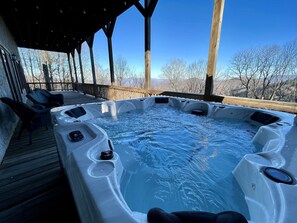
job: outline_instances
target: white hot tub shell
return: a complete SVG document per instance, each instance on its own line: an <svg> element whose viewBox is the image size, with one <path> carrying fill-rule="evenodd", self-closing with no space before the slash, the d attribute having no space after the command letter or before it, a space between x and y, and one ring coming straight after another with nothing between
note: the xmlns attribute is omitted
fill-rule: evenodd
<svg viewBox="0 0 297 223"><path fill-rule="evenodd" d="M136 109L144 110L156 103L163 103L185 112L198 111L202 114L214 118L228 118L251 122L259 126L259 129L252 141L262 146L262 151L258 153L245 155L234 170L233 174L243 191L249 209L250 217L249 222L266 223L296 223L297 206L295 202L297 198L297 187L296 182L297 170L296 166L297 162L297 117L291 114L267 110L236 106L186 99L163 97L152 97L146 98L104 102L60 107L52 109L52 117L59 155L69 181L81 220L88 223L97 222L119 222L123 223L146 222L146 213L133 212L126 203L120 191L120 181L123 170L120 158L116 152L111 160L102 160L100 156L101 152L111 150L112 146L105 131L91 122L95 117L116 116ZM265 167L271 167L288 172L294 181L290 184L276 182L267 177L264 173ZM78 117L72 117L66 112L81 106L85 112ZM82 140L72 141L68 134L74 131L80 131L83 136Z"/></svg>

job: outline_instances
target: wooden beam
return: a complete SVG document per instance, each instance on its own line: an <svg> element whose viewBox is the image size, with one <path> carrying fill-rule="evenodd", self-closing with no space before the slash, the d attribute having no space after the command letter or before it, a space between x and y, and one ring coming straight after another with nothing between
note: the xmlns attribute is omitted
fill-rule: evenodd
<svg viewBox="0 0 297 223"><path fill-rule="evenodd" d="M144 17L145 19L145 84L144 82L147 97L149 95L149 91L151 87L151 17L157 4L158 0L145 0L144 4L144 8L138 1L134 4L136 7Z"/></svg>
<svg viewBox="0 0 297 223"><path fill-rule="evenodd" d="M139 1L136 1L134 4L135 6L144 17L145 17L145 9L144 8Z"/></svg>
<svg viewBox="0 0 297 223"><path fill-rule="evenodd" d="M91 65L92 71L93 83L95 87L96 85L96 79L95 68L94 61L93 50L94 34L93 35L89 37L86 41L89 47L90 55Z"/></svg>
<svg viewBox="0 0 297 223"><path fill-rule="evenodd" d="M151 17L158 2L158 0L147 0L149 1L145 0L148 2L145 2L145 7L143 7L139 1L136 1L134 4L135 6L144 17L149 16L147 17Z"/></svg>
<svg viewBox="0 0 297 223"><path fill-rule="evenodd" d="M213 93L213 80L215 76L219 45L222 22L224 7L224 1L226 0L214 0L214 7L213 11L212 24L210 41L208 59L207 70L205 86L205 96L204 100L209 101L211 96Z"/></svg>
<svg viewBox="0 0 297 223"><path fill-rule="evenodd" d="M147 10L147 16L150 17L151 17L153 13L158 2L158 0L150 0L150 2L148 4L146 12Z"/></svg>
<svg viewBox="0 0 297 223"><path fill-rule="evenodd" d="M74 90L73 85L74 82L73 79L72 71L70 59L70 54L68 51L67 55L69 70L70 75L72 86L72 87Z"/></svg>
<svg viewBox="0 0 297 223"><path fill-rule="evenodd" d="M49 73L48 69L48 65L46 64L42 64L43 69L44 77L46 84L46 89L49 91L53 90L51 88Z"/></svg>
<svg viewBox="0 0 297 223"><path fill-rule="evenodd" d="M102 28L104 32L107 37L112 37L113 31L115 26L116 20L116 18L106 24L103 28Z"/></svg>
<svg viewBox="0 0 297 223"><path fill-rule="evenodd" d="M79 44L76 49L78 53L79 59L79 63L80 67L81 79L83 85L84 83L84 76L82 63L81 54L81 44Z"/></svg>
<svg viewBox="0 0 297 223"><path fill-rule="evenodd" d="M114 66L113 54L112 43L112 36L116 21L116 19L115 19L105 24L107 25L103 27L103 30L107 38L108 44L109 59L110 71L111 85L114 85L115 83Z"/></svg>
<svg viewBox="0 0 297 223"><path fill-rule="evenodd" d="M113 55L112 44L112 38L110 37L107 38L108 42L108 47L109 57L110 71L111 85L114 85L115 83L114 67Z"/></svg>
<svg viewBox="0 0 297 223"><path fill-rule="evenodd" d="M75 74L75 82L77 85L78 81L77 72L76 68L75 57L75 50L74 48L71 52L72 57L73 61L74 72Z"/></svg>
<svg viewBox="0 0 297 223"><path fill-rule="evenodd" d="M151 18L147 16L145 18L145 84L144 82L145 90L148 91L149 91L151 87Z"/></svg>

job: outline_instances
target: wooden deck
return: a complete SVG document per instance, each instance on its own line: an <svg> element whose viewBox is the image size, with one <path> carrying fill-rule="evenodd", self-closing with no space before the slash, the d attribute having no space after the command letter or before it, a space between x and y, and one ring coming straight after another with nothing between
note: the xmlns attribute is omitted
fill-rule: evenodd
<svg viewBox="0 0 297 223"><path fill-rule="evenodd" d="M0 223L7 223L34 222L38 223L49 222L67 222L72 223L80 222L73 198L66 177L62 171L60 165L52 126L47 130L43 128L33 131L32 138L32 145L28 144L29 133L24 130L19 141L16 137L20 126L18 126L7 150L2 165L0 165ZM75 92L64 92L65 104L78 104L99 101L93 97L89 97Z"/></svg>

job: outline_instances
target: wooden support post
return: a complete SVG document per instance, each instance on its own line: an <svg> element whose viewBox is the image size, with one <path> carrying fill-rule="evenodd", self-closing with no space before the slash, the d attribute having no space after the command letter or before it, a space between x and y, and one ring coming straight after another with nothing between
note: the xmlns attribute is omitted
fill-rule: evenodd
<svg viewBox="0 0 297 223"><path fill-rule="evenodd" d="M108 43L109 59L110 71L111 85L114 85L115 83L114 65L113 57L112 42L112 38L110 37L108 37Z"/></svg>
<svg viewBox="0 0 297 223"><path fill-rule="evenodd" d="M42 64L43 68L43 70L46 86L46 90L50 91L52 90L51 87L49 73L47 64Z"/></svg>
<svg viewBox="0 0 297 223"><path fill-rule="evenodd" d="M79 83L78 82L77 72L75 60L75 52L74 48L71 52L72 57L73 61L74 72L75 76L75 84Z"/></svg>
<svg viewBox="0 0 297 223"><path fill-rule="evenodd" d="M83 85L84 83L84 76L82 63L81 54L81 45L78 45L76 49L78 53L79 59L79 63L80 67L81 79Z"/></svg>
<svg viewBox="0 0 297 223"><path fill-rule="evenodd" d="M148 96L149 95L149 91L151 87L151 17L157 4L158 0L145 0L145 7L142 6L138 1L134 3L136 7L141 13L145 19L145 84L144 82L146 94L144 95Z"/></svg>
<svg viewBox="0 0 297 223"><path fill-rule="evenodd" d="M95 68L94 61L93 50L94 35L94 33L93 35L89 37L86 41L89 47L90 53L91 66L92 72L93 82L94 90L94 94L96 98L98 96L97 87L96 79Z"/></svg>
<svg viewBox="0 0 297 223"><path fill-rule="evenodd" d="M226 0L214 0L214 7L213 11L212 24L210 41L208 58L207 71L206 77L205 88L204 100L209 101L213 92L213 80L215 76L219 45L222 22L224 7L224 1Z"/></svg>
<svg viewBox="0 0 297 223"><path fill-rule="evenodd" d="M147 16L145 16L145 82L144 84L146 92L146 96L148 96L148 91L150 90L151 86L151 17ZM149 0L145 0L145 5L146 9L148 8Z"/></svg>
<svg viewBox="0 0 297 223"><path fill-rule="evenodd" d="M76 49L78 53L79 62L81 77L81 82L82 84L81 89L84 94L85 94L84 78L83 68L82 64L81 53L81 44L79 44Z"/></svg>
<svg viewBox="0 0 297 223"><path fill-rule="evenodd" d="M113 53L112 44L112 36L116 20L117 19L114 19L106 24L103 28L103 30L106 36L108 41L108 45L109 59L110 71L111 85L113 85L115 84L114 69Z"/></svg>
<svg viewBox="0 0 297 223"><path fill-rule="evenodd" d="M69 68L70 78L71 78L72 88L74 91L74 82L73 78L71 65L70 58L70 54L68 51L67 55Z"/></svg>
<svg viewBox="0 0 297 223"><path fill-rule="evenodd" d="M51 89L54 90L56 89L54 89L53 78L53 73L51 65L52 64L48 64L48 68L50 76L50 81Z"/></svg>

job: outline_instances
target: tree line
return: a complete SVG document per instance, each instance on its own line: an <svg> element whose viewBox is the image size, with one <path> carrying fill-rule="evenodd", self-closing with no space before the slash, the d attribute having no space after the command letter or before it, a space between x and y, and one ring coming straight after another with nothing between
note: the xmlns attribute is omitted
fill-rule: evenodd
<svg viewBox="0 0 297 223"><path fill-rule="evenodd" d="M294 96L296 100L297 58L297 40L286 43L281 46L277 45L267 46L254 49L243 50L234 55L230 63L228 72L230 76L240 81L242 90L241 96L251 98L271 100L290 100L290 96Z"/></svg>
<svg viewBox="0 0 297 223"><path fill-rule="evenodd" d="M297 40L293 40L283 45L274 45L248 49L238 51L231 59L225 69L219 69L215 75L214 93L220 95L227 95L270 100L292 101L296 103L297 97ZM204 88L207 64L206 60L199 60L189 63L179 58L168 61L162 68L158 81L152 81L152 89L191 93L204 93ZM71 82L68 64L67 55L60 53L21 48L20 53L27 80L27 82L44 82L43 68L42 64L46 64L48 68L50 78L54 82ZM144 71L140 72L130 66L124 57L118 56L114 62L115 85L139 88L144 88ZM87 47L82 47L81 55L83 67L84 83L93 83L91 70L91 66ZM110 85L110 73L109 68L105 68L99 63L95 63L96 83L101 84ZM75 59L78 82L81 82L81 75L79 66L77 53ZM74 78L74 71L73 62L71 59L71 65Z"/></svg>

